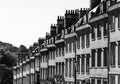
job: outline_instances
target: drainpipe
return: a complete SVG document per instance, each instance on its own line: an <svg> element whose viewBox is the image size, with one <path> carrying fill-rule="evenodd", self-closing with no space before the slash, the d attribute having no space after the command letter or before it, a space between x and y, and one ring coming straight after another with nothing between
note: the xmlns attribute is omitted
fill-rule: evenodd
<svg viewBox="0 0 120 84"><path fill-rule="evenodd" d="M76 49L76 45L77 39L77 35L75 35L74 39L76 40L74 42L75 46L74 44L75 49L75 53L74 66L75 66L74 71L74 79L75 83L73 84L77 84L77 77L76 73L77 69L77 60ZM76 34L76 32L74 33Z"/></svg>
<svg viewBox="0 0 120 84"><path fill-rule="evenodd" d="M107 72L108 76L108 84L109 84L109 77L110 65L110 58L111 60L110 51L110 30L109 26L110 28L109 23L109 14L108 16L108 23L107 21L108 25L107 23L108 30L107 32L108 38L108 45L107 52L108 50L107 55L107 62L108 74Z"/></svg>
<svg viewBox="0 0 120 84"><path fill-rule="evenodd" d="M39 84L40 84L40 80L41 76L40 77L41 72L40 74L41 67L40 69L41 65L40 60L41 53L39 52L40 53L38 59L39 57Z"/></svg>

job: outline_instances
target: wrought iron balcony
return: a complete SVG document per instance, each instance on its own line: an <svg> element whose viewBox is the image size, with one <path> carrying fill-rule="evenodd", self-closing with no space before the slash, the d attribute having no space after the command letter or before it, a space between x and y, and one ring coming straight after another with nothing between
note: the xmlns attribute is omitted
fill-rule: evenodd
<svg viewBox="0 0 120 84"><path fill-rule="evenodd" d="M101 14L95 17L91 18L90 23L92 23L103 19L108 17L108 14L104 13L105 14Z"/></svg>

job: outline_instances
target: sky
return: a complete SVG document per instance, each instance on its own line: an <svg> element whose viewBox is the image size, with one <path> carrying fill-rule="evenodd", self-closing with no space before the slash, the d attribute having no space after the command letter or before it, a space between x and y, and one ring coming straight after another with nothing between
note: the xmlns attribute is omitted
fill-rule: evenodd
<svg viewBox="0 0 120 84"><path fill-rule="evenodd" d="M76 9L85 8L89 8L89 0L0 0L0 41L9 43L13 44L13 45L18 47L22 44L26 46L27 48L35 42L37 42L39 37L45 37L46 33L46 32L50 32L50 25L52 24L56 24L57 16L64 16L66 10Z"/></svg>

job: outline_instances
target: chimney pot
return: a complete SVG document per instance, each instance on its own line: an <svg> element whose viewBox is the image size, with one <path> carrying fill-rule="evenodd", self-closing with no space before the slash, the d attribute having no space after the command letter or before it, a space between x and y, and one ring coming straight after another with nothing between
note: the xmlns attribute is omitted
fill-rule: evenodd
<svg viewBox="0 0 120 84"><path fill-rule="evenodd" d="M70 14L70 10L68 10L68 14Z"/></svg>
<svg viewBox="0 0 120 84"><path fill-rule="evenodd" d="M66 9L66 13L67 15L67 11Z"/></svg>
<svg viewBox="0 0 120 84"><path fill-rule="evenodd" d="M82 8L79 10L82 11Z"/></svg>

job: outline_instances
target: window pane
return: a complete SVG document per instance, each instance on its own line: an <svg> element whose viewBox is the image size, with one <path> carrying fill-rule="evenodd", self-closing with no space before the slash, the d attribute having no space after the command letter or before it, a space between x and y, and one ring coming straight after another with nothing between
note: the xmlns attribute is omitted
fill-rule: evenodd
<svg viewBox="0 0 120 84"><path fill-rule="evenodd" d="M105 48L104 51L104 57L103 55L104 59L103 58L104 61L104 66L107 66L107 48Z"/></svg>
<svg viewBox="0 0 120 84"><path fill-rule="evenodd" d="M118 28L120 28L120 15L119 13L118 20Z"/></svg>
<svg viewBox="0 0 120 84"><path fill-rule="evenodd" d="M80 49L80 37L78 36L77 44L77 48Z"/></svg>
<svg viewBox="0 0 120 84"><path fill-rule="evenodd" d="M82 56L82 60L80 61L82 61L81 66L81 72L84 73L84 65L85 67L84 62L84 56Z"/></svg>
<svg viewBox="0 0 120 84"><path fill-rule="evenodd" d="M118 75L118 84L120 84L120 75Z"/></svg>
<svg viewBox="0 0 120 84"><path fill-rule="evenodd" d="M86 47L88 48L90 46L90 42L89 35L88 33L86 36Z"/></svg>
<svg viewBox="0 0 120 84"><path fill-rule="evenodd" d="M92 63L92 67L95 67L95 52L96 51L92 50L92 61L91 61Z"/></svg>
<svg viewBox="0 0 120 84"><path fill-rule="evenodd" d="M107 84L107 81L103 80L103 84Z"/></svg>
<svg viewBox="0 0 120 84"><path fill-rule="evenodd" d="M97 37L100 38L101 38L101 27L99 23L97 26Z"/></svg>
<svg viewBox="0 0 120 84"><path fill-rule="evenodd" d="M81 57L77 56L77 72L80 72L80 58Z"/></svg>
<svg viewBox="0 0 120 84"><path fill-rule="evenodd" d="M91 84L95 84L95 79L92 79L91 82Z"/></svg>
<svg viewBox="0 0 120 84"><path fill-rule="evenodd" d="M99 49L97 53L97 66L101 66L101 50Z"/></svg>
<svg viewBox="0 0 120 84"><path fill-rule="evenodd" d="M69 77L71 77L71 58L69 61Z"/></svg>
<svg viewBox="0 0 120 84"><path fill-rule="evenodd" d="M104 30L103 29L104 32L104 36L108 35L107 34L107 26L106 25L108 24L104 23L103 22L104 26L103 24L104 28L103 26Z"/></svg>
<svg viewBox="0 0 120 84"><path fill-rule="evenodd" d="M84 39L85 36L83 34L82 39L82 44L81 42L82 46L81 44L82 48L85 48L85 37Z"/></svg>
<svg viewBox="0 0 120 84"><path fill-rule="evenodd" d="M115 44L113 43L111 43L111 65L115 66Z"/></svg>
<svg viewBox="0 0 120 84"><path fill-rule="evenodd" d="M115 84L115 77L116 76L112 75L110 77L110 84Z"/></svg>
<svg viewBox="0 0 120 84"><path fill-rule="evenodd" d="M70 44L66 44L66 53L68 53L68 45Z"/></svg>
<svg viewBox="0 0 120 84"><path fill-rule="evenodd" d="M114 31L115 29L115 16L110 16L112 17L111 20L111 30Z"/></svg>
<svg viewBox="0 0 120 84"><path fill-rule="evenodd" d="M69 51L71 54L71 43L69 43Z"/></svg>
<svg viewBox="0 0 120 84"><path fill-rule="evenodd" d="M118 45L118 64L120 67L120 42Z"/></svg>
<svg viewBox="0 0 120 84"><path fill-rule="evenodd" d="M91 32L92 30L92 39L95 39L95 28L93 26Z"/></svg>
<svg viewBox="0 0 120 84"><path fill-rule="evenodd" d="M88 74L89 70L89 55L87 55L86 60L86 71Z"/></svg>
<svg viewBox="0 0 120 84"><path fill-rule="evenodd" d="M99 78L97 81L97 84L101 84L101 80Z"/></svg>

